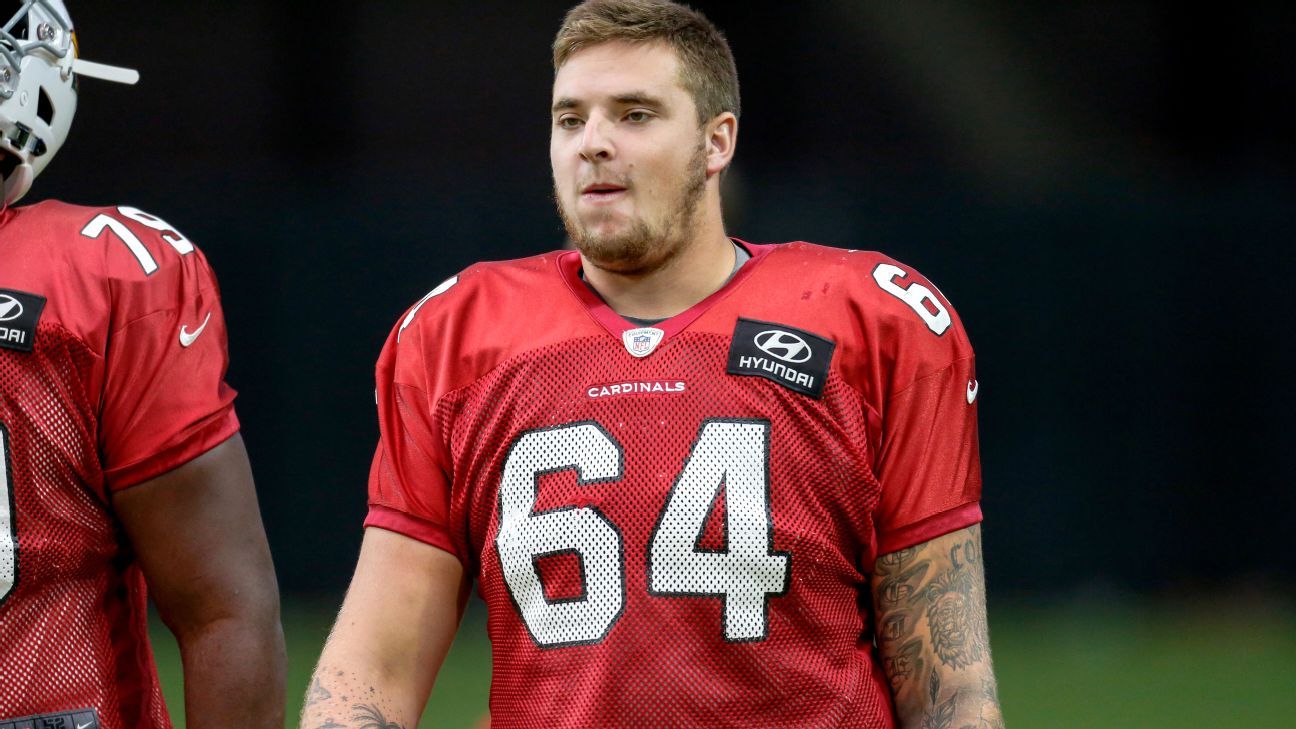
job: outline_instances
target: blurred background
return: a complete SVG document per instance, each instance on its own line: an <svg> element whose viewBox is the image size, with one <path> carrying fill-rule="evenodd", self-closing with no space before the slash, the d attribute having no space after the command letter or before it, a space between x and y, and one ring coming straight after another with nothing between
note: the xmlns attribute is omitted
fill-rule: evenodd
<svg viewBox="0 0 1296 729"><path fill-rule="evenodd" d="M729 233L753 242L796 240L883 251L923 271L955 303L978 351L990 612L1005 713L1011 727L1290 726L1296 721L1296 480L1289 417L1296 403L1291 309L1296 221L1296 3L1252 2L1197 6L1146 1L1053 3L824 0L777 4L695 1L728 35L737 59L745 102L737 158L726 195ZM562 243L548 174L549 43L569 2L316 1L312 3L190 2L70 3L85 59L138 67L143 81L134 89L86 81L71 139L28 198L137 206L166 219L203 247L220 275L231 334L233 383L283 590L293 668L291 714L349 578L360 542L368 467L377 435L371 367L392 324L423 293L473 261L531 255ZM436 700L442 727L464 723L484 707L489 663L475 607ZM166 673L174 657L164 630L157 640ZM168 673L168 690L178 708L178 680Z"/></svg>

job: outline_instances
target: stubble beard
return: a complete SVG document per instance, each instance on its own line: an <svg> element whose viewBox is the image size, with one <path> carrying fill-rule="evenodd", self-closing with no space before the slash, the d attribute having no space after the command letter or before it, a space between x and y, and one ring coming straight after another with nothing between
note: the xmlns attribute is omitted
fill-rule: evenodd
<svg viewBox="0 0 1296 729"><path fill-rule="evenodd" d="M637 216L626 229L610 234L599 234L587 229L571 211L567 210L557 189L554 194L559 213L570 241L593 266L621 274L633 275L647 273L661 268L691 244L697 231L701 203L706 187L706 150L704 142L698 146L687 164L684 180L675 203L661 219L651 221Z"/></svg>

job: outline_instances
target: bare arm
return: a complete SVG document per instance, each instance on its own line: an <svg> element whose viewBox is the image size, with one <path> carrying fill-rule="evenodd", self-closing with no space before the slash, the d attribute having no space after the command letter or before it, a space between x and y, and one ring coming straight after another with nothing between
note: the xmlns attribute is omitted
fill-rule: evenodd
<svg viewBox="0 0 1296 729"><path fill-rule="evenodd" d="M300 724L301 729L411 729L417 725L438 672L459 625L468 592L461 563L452 554L382 528L367 529L358 563L346 598L311 680Z"/></svg>
<svg viewBox="0 0 1296 729"><path fill-rule="evenodd" d="M886 674L890 680L900 727L919 729L1002 729L1003 723L991 661L985 605L984 571L981 559L980 526L975 525L878 558L872 583L878 643Z"/></svg>
<svg viewBox="0 0 1296 729"><path fill-rule="evenodd" d="M225 727L282 728L285 706L285 648L280 618L277 582L257 502L247 455L241 437L237 435L175 470L114 495L113 505L137 554L159 614L176 637L183 659L186 723L191 729Z"/></svg>

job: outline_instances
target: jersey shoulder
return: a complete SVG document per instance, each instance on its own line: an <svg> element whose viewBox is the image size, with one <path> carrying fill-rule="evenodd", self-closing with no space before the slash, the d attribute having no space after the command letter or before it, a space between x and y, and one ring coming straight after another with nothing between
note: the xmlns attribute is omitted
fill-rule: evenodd
<svg viewBox="0 0 1296 729"><path fill-rule="evenodd" d="M757 294L776 300L768 305L788 311L805 311L804 320L813 324L805 328L830 334L838 346L834 362L843 375L875 399L904 388L915 380L973 356L973 349L955 308L936 285L911 266L876 251L842 249L802 242L773 245L762 268ZM793 287L778 282L796 282Z"/></svg>
<svg viewBox="0 0 1296 729"><path fill-rule="evenodd" d="M799 241L771 246L770 264L784 276L795 274L800 282L820 282L822 290L810 293L849 301L861 305L860 315L870 317L911 319L914 312L914 303L919 301L924 292L929 292L943 309L952 310L952 305L940 290L915 268L877 251L838 248ZM937 313L931 313L933 332L939 336L954 325L953 317L945 324L946 318ZM908 294L897 293L910 287L918 287ZM936 308L934 304L922 307L930 313Z"/></svg>
<svg viewBox="0 0 1296 729"><path fill-rule="evenodd" d="M478 262L439 283L405 311L397 326L397 335L403 338L408 330L419 333L429 329L440 330L447 326L485 315L500 325L512 316L525 315L527 301L535 301L535 296L555 283L554 260L561 252L551 252L527 258L503 261Z"/></svg>
<svg viewBox="0 0 1296 729"><path fill-rule="evenodd" d="M33 205L16 208L6 218L0 234L7 238L21 239L29 248L43 252L41 258L53 265L69 265L81 276L97 276L116 281L138 281L173 272L180 275L205 272L208 267L206 259L193 243L165 220L132 206L84 206L55 201L45 201Z"/></svg>
<svg viewBox="0 0 1296 729"><path fill-rule="evenodd" d="M418 387L429 394L441 394L460 387L480 377L511 356L569 336L572 326L580 322L556 265L564 251L556 251L521 259L476 263L438 284L406 310L391 331L379 367L381 377L386 362L390 378Z"/></svg>
<svg viewBox="0 0 1296 729"><path fill-rule="evenodd" d="M795 242L776 246L770 259L776 274L813 284L800 296L814 298L844 307L851 318L864 323L868 328L887 330L893 337L948 338L966 343L966 334L952 303L938 287L915 268L877 251L835 248L806 242Z"/></svg>
<svg viewBox="0 0 1296 729"><path fill-rule="evenodd" d="M98 350L104 345L108 332L152 313L175 308L196 297L219 298L214 274L204 256L189 240L163 220L131 206L80 206L52 200L8 210L0 220L0 268L6 269L2 285L40 296L46 300L45 319L58 322Z"/></svg>

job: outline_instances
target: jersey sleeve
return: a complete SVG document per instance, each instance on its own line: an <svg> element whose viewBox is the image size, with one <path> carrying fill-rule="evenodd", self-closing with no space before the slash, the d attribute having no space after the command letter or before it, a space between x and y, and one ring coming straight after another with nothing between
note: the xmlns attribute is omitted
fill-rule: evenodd
<svg viewBox="0 0 1296 729"><path fill-rule="evenodd" d="M877 463L882 489L876 516L878 531L878 554L890 553L980 522L981 481L975 403L967 401L976 393L974 359L968 356L924 377L893 397L884 416L883 446Z"/></svg>
<svg viewBox="0 0 1296 729"><path fill-rule="evenodd" d="M872 270L881 322L875 326L880 351L875 361L885 373L879 381L881 430L874 466L882 489L874 516L879 556L918 544L981 521L981 483L977 422L977 383L973 350L956 313L936 287L913 271L888 260Z"/></svg>
<svg viewBox="0 0 1296 729"><path fill-rule="evenodd" d="M234 435L240 427L233 408L235 392L225 381L228 359L227 334L217 281L203 253L161 221L136 210L125 208L134 218L109 213L139 245L107 247L106 266L112 304L111 320L105 351L105 375L100 412L100 446L108 491L118 491L151 479L184 464Z"/></svg>
<svg viewBox="0 0 1296 729"><path fill-rule="evenodd" d="M380 438L372 463L369 481L369 512L364 524L399 533L460 556L448 529L452 479L451 460L442 429L434 416L437 392L436 355L426 350L427 334L418 321L406 328L417 311L417 307L393 330L380 356L376 369L376 393Z"/></svg>

